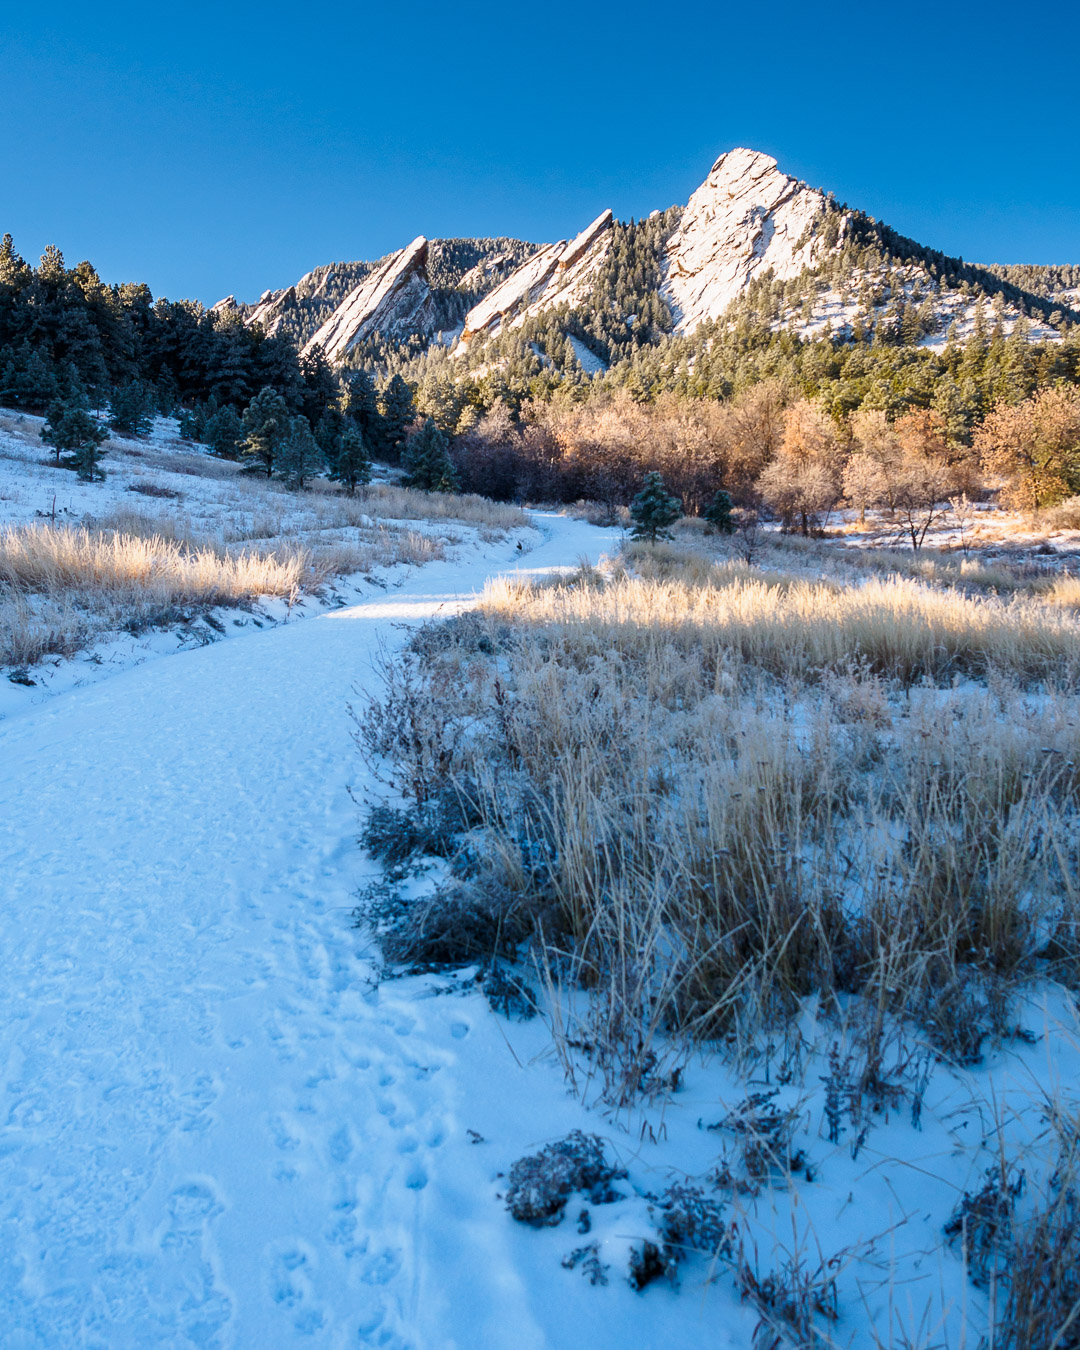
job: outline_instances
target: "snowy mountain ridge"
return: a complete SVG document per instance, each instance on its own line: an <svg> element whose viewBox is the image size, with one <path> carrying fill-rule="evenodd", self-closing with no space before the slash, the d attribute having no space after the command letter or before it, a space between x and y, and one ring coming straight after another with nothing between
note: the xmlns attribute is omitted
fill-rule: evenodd
<svg viewBox="0 0 1080 1350"><path fill-rule="evenodd" d="M672 333L686 334L725 315L738 300L764 295L768 323L811 337L829 333L853 338L891 327L902 341L943 346L952 324L959 335L971 330L979 316L1008 334L1023 320L1029 340L1058 338L1062 320L1080 321L1073 309L1078 288L1054 285L1049 273L1071 273L1073 269L981 268L927 249L783 172L771 156L745 147L721 153L683 210L658 256L658 294L670 312ZM293 287L265 293L255 306L239 306L231 296L214 308L235 310L246 325L261 324L270 335L285 327L309 353L319 345L333 363L347 362L370 340L427 345L459 333L457 352L563 304L588 313L597 276L611 252L615 220L609 208L573 237L536 247L511 240L429 241L422 236L377 263L334 264L311 272ZM477 256L470 266L432 276L432 252L440 243L473 245ZM1043 272L1047 278L1017 286L1003 274ZM319 311L320 324L304 323L303 314Z"/></svg>

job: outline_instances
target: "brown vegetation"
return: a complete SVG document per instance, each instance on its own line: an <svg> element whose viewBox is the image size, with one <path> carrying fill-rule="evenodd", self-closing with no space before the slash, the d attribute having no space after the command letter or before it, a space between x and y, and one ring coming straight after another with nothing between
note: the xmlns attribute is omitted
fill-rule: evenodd
<svg viewBox="0 0 1080 1350"><path fill-rule="evenodd" d="M865 406L848 417L831 413L778 381L765 380L724 401L697 400L666 393L650 403L637 402L624 390L575 402L567 398L525 405L517 423L500 403L457 438L454 452L457 469L469 489L500 499L571 502L584 498L609 507L627 504L639 489L644 473L658 470L689 516L698 515L721 486L744 508L764 504L788 527L811 535L841 501L864 515L869 508L883 511L916 550L953 501L999 488L1007 505L1040 512L1080 492L1080 392L1071 388L1048 388L1020 402L998 404L974 435L938 411L916 407L892 416Z"/></svg>

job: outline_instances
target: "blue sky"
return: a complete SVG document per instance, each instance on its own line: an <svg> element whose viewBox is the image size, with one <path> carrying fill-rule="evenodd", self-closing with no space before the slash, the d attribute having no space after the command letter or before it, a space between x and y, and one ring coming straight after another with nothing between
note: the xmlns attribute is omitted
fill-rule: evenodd
<svg viewBox="0 0 1080 1350"><path fill-rule="evenodd" d="M381 256L415 237L503 234L543 241L573 233L609 204L622 219L685 200L721 151L742 144L773 154L781 167L928 244L976 261L1080 262L1080 123L1075 65L1080 6L939 3L932 6L653 3L332 5L319 0L288 6L223 3L73 5L57 0L0 19L0 227L30 259L54 241L72 263L88 256L107 280L145 280L156 295L251 299L327 260Z"/></svg>

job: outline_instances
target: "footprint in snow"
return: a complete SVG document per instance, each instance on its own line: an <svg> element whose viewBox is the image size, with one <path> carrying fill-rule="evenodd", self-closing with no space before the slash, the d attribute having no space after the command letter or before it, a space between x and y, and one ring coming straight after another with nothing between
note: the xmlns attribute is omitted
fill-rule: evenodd
<svg viewBox="0 0 1080 1350"><path fill-rule="evenodd" d="M354 1147L351 1133L347 1125L342 1125L330 1139L329 1149L332 1160L340 1165L345 1163L351 1155Z"/></svg>
<svg viewBox="0 0 1080 1350"><path fill-rule="evenodd" d="M208 1222L222 1212L224 1208L212 1184L204 1180L193 1180L174 1189L168 1198L169 1225L160 1242L161 1250L174 1250L194 1246L201 1243Z"/></svg>

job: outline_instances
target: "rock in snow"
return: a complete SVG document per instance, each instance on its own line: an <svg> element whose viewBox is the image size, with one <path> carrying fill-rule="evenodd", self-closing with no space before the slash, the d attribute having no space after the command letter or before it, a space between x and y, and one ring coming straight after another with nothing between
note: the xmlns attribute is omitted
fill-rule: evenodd
<svg viewBox="0 0 1080 1350"><path fill-rule="evenodd" d="M779 280L791 278L816 261L819 244L811 228L828 210L826 196L778 170L776 160L762 153L740 148L719 156L703 185L690 197L687 208L664 253L662 293L671 307L677 331L690 332L706 319L718 317L756 274L771 268Z"/></svg>
<svg viewBox="0 0 1080 1350"><path fill-rule="evenodd" d="M419 236L404 249L393 255L352 290L340 306L305 345L304 353L320 345L331 362L340 361L357 342L377 332L387 337L403 338L425 329L431 318L431 293L426 270L428 243L424 236Z"/></svg>

